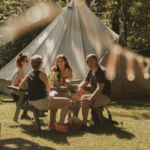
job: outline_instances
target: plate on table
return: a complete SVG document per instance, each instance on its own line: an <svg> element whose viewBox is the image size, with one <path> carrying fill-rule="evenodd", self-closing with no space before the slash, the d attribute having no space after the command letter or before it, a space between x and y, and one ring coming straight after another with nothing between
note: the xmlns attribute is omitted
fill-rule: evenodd
<svg viewBox="0 0 150 150"><path fill-rule="evenodd" d="M64 85L59 86L62 88L68 88Z"/></svg>

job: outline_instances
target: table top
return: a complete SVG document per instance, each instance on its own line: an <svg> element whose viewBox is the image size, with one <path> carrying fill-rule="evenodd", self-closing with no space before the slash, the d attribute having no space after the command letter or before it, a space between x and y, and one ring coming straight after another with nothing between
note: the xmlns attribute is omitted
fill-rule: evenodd
<svg viewBox="0 0 150 150"><path fill-rule="evenodd" d="M51 86L51 90L61 90L59 91L63 90L61 91L66 90L77 90L78 88L78 84L72 84L74 85L70 85L70 87L68 87L64 85L62 85L58 87ZM27 89L19 89L19 87L15 86L7 86L8 89L12 89L18 91L23 91L27 92Z"/></svg>
<svg viewBox="0 0 150 150"><path fill-rule="evenodd" d="M61 85L57 87L51 86L51 90L61 90L59 91L63 90L61 91L66 90L77 90L78 89L78 85L80 84L74 84L70 85L70 87L64 86L66 85Z"/></svg>
<svg viewBox="0 0 150 150"><path fill-rule="evenodd" d="M61 90L59 91L63 90L61 91L66 90L77 90L78 89L78 85L80 84L73 84L71 85L69 86L71 87L68 87L64 85L60 85L59 87L55 87L51 86L51 90ZM9 86L6 88L11 89L13 89L14 90L27 92L27 89L19 89L19 87L15 86ZM91 87L90 84L89 86L84 88L85 90L89 91Z"/></svg>
<svg viewBox="0 0 150 150"><path fill-rule="evenodd" d="M20 89L18 88L20 87L16 86L10 85L12 86L7 86L8 89L12 89L18 91L23 91L27 92L27 89Z"/></svg>
<svg viewBox="0 0 150 150"><path fill-rule="evenodd" d="M79 85L80 84L73 84L71 85L69 86L71 87L68 87L64 85L61 86L61 84L59 87L55 87L51 86L51 90L61 90L59 91L63 90L61 91L66 90L77 90ZM87 90L85 91L90 91L91 87L91 85L89 85L83 89Z"/></svg>

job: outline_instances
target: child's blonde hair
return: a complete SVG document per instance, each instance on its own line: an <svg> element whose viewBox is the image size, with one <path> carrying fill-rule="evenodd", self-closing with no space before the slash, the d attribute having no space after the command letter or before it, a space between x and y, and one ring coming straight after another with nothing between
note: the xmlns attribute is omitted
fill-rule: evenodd
<svg viewBox="0 0 150 150"><path fill-rule="evenodd" d="M42 57L39 55L35 55L31 57L30 61L32 68L38 69L42 61Z"/></svg>

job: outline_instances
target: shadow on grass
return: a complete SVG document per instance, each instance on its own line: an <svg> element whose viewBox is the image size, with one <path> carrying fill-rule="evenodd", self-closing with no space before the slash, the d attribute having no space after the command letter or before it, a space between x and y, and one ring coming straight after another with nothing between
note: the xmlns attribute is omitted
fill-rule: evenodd
<svg viewBox="0 0 150 150"><path fill-rule="evenodd" d="M35 124L33 121L32 124L28 125L24 124L17 124L19 125L10 126L8 127L15 128L21 128L21 132L29 135L33 137L35 137L35 138L40 136L40 138L47 139L45 140L51 141L57 144L65 144L70 145L70 144L67 139L68 136L78 137L83 135L85 133L81 132L78 132L75 130L70 131L66 133L62 133L58 131L54 130L52 130L48 129L47 124L43 123L42 122L40 119L41 128L41 132L37 131L35 128Z"/></svg>
<svg viewBox="0 0 150 150"><path fill-rule="evenodd" d="M0 105L4 104L3 103L0 99Z"/></svg>
<svg viewBox="0 0 150 150"><path fill-rule="evenodd" d="M141 114L144 119L148 119L149 121L150 117L150 113L144 113L142 114Z"/></svg>
<svg viewBox="0 0 150 150"><path fill-rule="evenodd" d="M98 124L96 125L92 125L89 127L89 131L88 132L95 134L103 135L104 134L109 136L110 135L115 135L119 138L122 139L126 139L130 140L136 136L134 134L127 131L124 131L126 130L122 127L118 127L114 125L109 125L101 126Z"/></svg>
<svg viewBox="0 0 150 150"><path fill-rule="evenodd" d="M101 127L100 125L91 125L86 132L80 131L73 129L66 133L62 133L55 130L49 130L47 126L41 126L41 133L36 130L35 128L35 124L34 123L30 125L21 124L17 126L15 126L15 127L19 128L17 127L21 128L21 132L22 132L36 138L40 136L40 138L47 139L45 140L51 141L57 144L65 144L70 145L70 144L67 139L67 137L79 137L84 135L85 134L90 133L100 135L108 135L106 136L117 135L115 136L121 139L126 139L130 140L135 137L135 135L127 131L122 127L118 127L113 125L106 125ZM14 126L9 126L13 128Z"/></svg>
<svg viewBox="0 0 150 150"><path fill-rule="evenodd" d="M29 150L27 149L32 150L40 149L45 150L57 150L43 145L40 144L42 143L35 143L31 141L21 138L11 138L9 139L5 139L1 140L0 149L3 150Z"/></svg>

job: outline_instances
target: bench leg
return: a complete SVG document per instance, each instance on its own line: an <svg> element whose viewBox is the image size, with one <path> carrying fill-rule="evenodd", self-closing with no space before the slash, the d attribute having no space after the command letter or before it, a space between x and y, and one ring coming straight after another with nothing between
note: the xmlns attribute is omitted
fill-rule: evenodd
<svg viewBox="0 0 150 150"><path fill-rule="evenodd" d="M18 117L20 112L21 106L22 105L25 93L26 92L21 92L19 98L18 102L16 106L16 111L15 112L14 119L13 119L16 123L18 119Z"/></svg>
<svg viewBox="0 0 150 150"><path fill-rule="evenodd" d="M40 123L39 118L38 110L36 108L34 111L35 124L35 128L39 131L41 131Z"/></svg>
<svg viewBox="0 0 150 150"><path fill-rule="evenodd" d="M46 117L47 115L43 113L48 112L47 110L38 110L39 117Z"/></svg>
<svg viewBox="0 0 150 150"><path fill-rule="evenodd" d="M105 121L104 123L104 119L103 116L102 111L97 110L98 117L101 125L104 125Z"/></svg>

